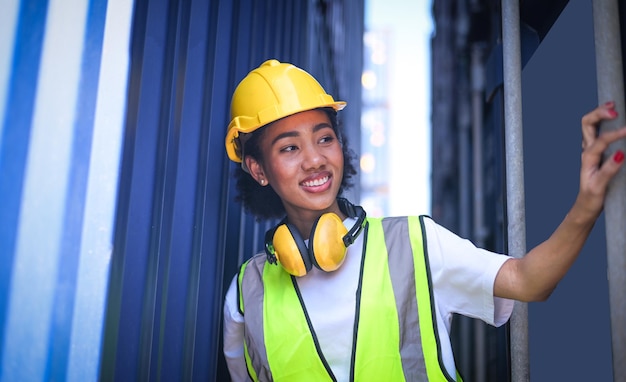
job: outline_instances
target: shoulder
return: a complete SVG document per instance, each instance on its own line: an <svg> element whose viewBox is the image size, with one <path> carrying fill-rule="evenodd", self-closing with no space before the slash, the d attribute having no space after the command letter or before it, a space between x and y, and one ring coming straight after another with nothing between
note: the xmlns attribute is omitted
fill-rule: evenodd
<svg viewBox="0 0 626 382"><path fill-rule="evenodd" d="M267 260L267 255L263 252L259 252L244 262L240 267L239 273L240 277L249 270L254 270L262 272L262 270Z"/></svg>
<svg viewBox="0 0 626 382"><path fill-rule="evenodd" d="M259 283L262 284L263 271L267 260L267 256L262 252L255 255L244 262L241 266L238 273L237 277L238 281L237 284L239 289L248 285L252 285L257 287Z"/></svg>
<svg viewBox="0 0 626 382"><path fill-rule="evenodd" d="M410 232L421 231L426 234L430 231L436 231L437 227L441 227L428 215L412 215L408 216L390 216L374 218L368 217L368 222L376 224L374 225L379 225L383 228L385 232L402 231L410 230Z"/></svg>

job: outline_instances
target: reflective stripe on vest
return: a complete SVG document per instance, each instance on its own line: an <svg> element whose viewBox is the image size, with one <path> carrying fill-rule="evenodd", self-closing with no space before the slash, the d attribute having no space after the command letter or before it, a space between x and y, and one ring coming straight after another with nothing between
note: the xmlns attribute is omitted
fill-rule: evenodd
<svg viewBox="0 0 626 382"><path fill-rule="evenodd" d="M422 234L423 222L417 217L369 218L364 234L364 252L358 286L354 336L355 348L352 352L350 380L363 381L391 380L396 381L452 381L441 362L440 351L432 305L431 286L425 239ZM295 279L279 267L266 262L263 254L249 260L242 268L239 275L240 308L245 317L244 324L245 356L251 378L256 381L331 381L335 379L322 354Z"/></svg>

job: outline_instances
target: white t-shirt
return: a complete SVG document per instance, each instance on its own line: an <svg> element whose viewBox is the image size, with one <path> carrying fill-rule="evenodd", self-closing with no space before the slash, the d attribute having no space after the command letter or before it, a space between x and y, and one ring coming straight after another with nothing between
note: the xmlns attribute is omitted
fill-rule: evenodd
<svg viewBox="0 0 626 382"><path fill-rule="evenodd" d="M456 377L456 370L449 336L452 317L456 313L481 320L493 326L500 326L508 320L513 308L513 301L499 298L493 296L494 281L501 266L509 257L475 247L470 241L459 237L430 219L425 218L428 255L433 286L437 325L444 365L451 376ZM343 265L336 271L327 273L314 268L306 275L296 279L324 356L338 381L348 381L350 373L350 359L352 348L354 315L356 303L355 299L360 268L363 234L350 246ZM236 382L249 380L243 350L243 316L238 312L237 289L235 276L225 297L224 316L224 352L232 380ZM349 217L344 223L349 229L356 221Z"/></svg>

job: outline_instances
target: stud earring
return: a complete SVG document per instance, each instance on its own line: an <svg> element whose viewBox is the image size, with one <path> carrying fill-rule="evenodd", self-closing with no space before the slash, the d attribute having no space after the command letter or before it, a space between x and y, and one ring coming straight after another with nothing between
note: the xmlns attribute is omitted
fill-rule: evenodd
<svg viewBox="0 0 626 382"><path fill-rule="evenodd" d="M260 183L262 186L265 185L265 181L266 180L262 179L261 178Z"/></svg>

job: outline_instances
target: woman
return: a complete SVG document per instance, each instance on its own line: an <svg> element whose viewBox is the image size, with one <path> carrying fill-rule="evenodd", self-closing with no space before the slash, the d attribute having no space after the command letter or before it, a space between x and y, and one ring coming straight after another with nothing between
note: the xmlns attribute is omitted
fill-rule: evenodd
<svg viewBox="0 0 626 382"><path fill-rule="evenodd" d="M290 64L269 60L243 78L233 96L226 146L229 158L242 164L237 176L239 195L245 209L261 219L284 218L266 234L266 251L245 263L227 292L224 311L224 352L233 380L339 381L384 380L458 380L449 338L452 313L463 314L499 327L509 319L514 301L544 301L574 262L601 211L609 181L621 167L625 155L619 150L601 165L601 156L611 142L626 137L626 128L597 135L599 121L616 117L613 103L608 102L582 118L583 144L580 190L573 207L550 238L519 259L488 252L446 230L427 217L366 218L364 210L339 197L355 171L335 116L346 104L333 100L309 74Z"/></svg>

